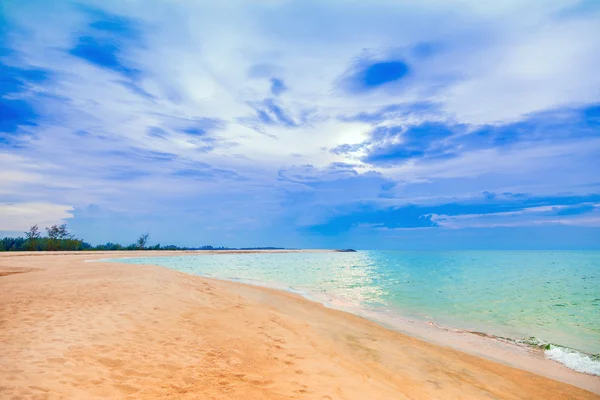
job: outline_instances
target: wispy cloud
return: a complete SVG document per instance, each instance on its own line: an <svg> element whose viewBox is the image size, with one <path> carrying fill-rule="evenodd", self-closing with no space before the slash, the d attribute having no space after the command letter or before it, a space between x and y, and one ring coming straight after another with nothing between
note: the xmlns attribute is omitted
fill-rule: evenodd
<svg viewBox="0 0 600 400"><path fill-rule="evenodd" d="M27 202L15 204L8 203L0 204L0 226L3 228L0 231L6 234L16 234L21 235L33 225L38 224L42 229L47 226L60 222L67 218L71 218L73 210L71 206L45 203Z"/></svg>
<svg viewBox="0 0 600 400"><path fill-rule="evenodd" d="M438 215L437 214L431 215L432 221L439 226L451 228L470 228L474 227L481 228L506 227L540 226L557 225L583 226L590 227L600 227L600 205L587 203L574 206L567 206L561 205L524 208L520 210L485 214Z"/></svg>
<svg viewBox="0 0 600 400"><path fill-rule="evenodd" d="M196 233L194 242L223 233L224 244L241 244L245 237L234 229L252 230L255 240L279 244L284 225L290 241L281 245L301 246L320 232L343 234L359 226L377 236L382 229L446 228L501 224L585 225L592 227L596 208L577 215L574 210L589 208L590 201L569 205L572 214L537 212L528 199L596 195L600 190L595 171L600 170L599 113L600 16L589 2L556 1L545 5L512 1L392 2L384 0L361 4L329 1L235 3L150 1L145 3L106 1L43 3L9 2L5 7L0 40L0 159L3 163L0 193L12 204L52 204L73 209L72 215L60 214L87 236L101 218L116 224L129 214L131 230L153 228L186 240L166 219L186 221L188 233L210 228L211 234ZM483 202L482 192L496 193L492 201L515 208L482 213L474 197ZM100 241L114 231L105 222L95 236ZM527 197L514 199L500 193L525 192ZM458 204L451 214L446 208Z"/></svg>

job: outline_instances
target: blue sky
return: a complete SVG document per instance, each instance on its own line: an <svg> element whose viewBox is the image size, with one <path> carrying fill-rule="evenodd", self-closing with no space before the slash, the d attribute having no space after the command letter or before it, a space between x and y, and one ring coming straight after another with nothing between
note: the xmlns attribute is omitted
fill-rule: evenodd
<svg viewBox="0 0 600 400"><path fill-rule="evenodd" d="M111 241L132 242L141 232L149 232L153 242L193 245L388 248L600 248L600 3L596 1L552 0L542 2L458 0L417 2L377 0L369 2L290 0L232 1L55 1L6 0L0 10L0 235L19 234L33 224L68 223L75 234L93 243Z"/></svg>

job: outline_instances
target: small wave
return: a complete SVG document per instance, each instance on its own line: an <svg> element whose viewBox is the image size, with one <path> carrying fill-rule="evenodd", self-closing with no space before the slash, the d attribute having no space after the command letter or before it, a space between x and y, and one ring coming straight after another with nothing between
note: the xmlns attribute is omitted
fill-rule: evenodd
<svg viewBox="0 0 600 400"><path fill-rule="evenodd" d="M580 352L576 350L561 346L549 344L545 346L544 355L550 359L559 362L576 371L593 375L600 376L600 357L596 355L592 355Z"/></svg>
<svg viewBox="0 0 600 400"><path fill-rule="evenodd" d="M544 352L545 357L551 360L558 362L575 371L585 373L592 375L600 376L600 355L593 355L567 347L546 342L534 337L529 338L517 341L517 342L531 346L541 348Z"/></svg>

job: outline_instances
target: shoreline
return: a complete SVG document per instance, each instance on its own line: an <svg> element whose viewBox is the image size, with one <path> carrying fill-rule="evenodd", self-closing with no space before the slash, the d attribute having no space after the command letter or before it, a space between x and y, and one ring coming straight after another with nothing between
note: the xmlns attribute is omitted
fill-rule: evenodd
<svg viewBox="0 0 600 400"><path fill-rule="evenodd" d="M455 326L441 324L437 322L407 317L398 313L393 313L386 315L374 310L338 305L335 299L326 300L312 293L301 291L285 285L272 285L259 281L234 278L230 279L200 274L189 274L206 279L245 285L272 290L280 291L300 297L304 300L316 303L328 308L357 316L376 323L384 328L392 330L435 344L444 346L526 371L538 374L559 381L577 386L600 394L600 376L578 371L568 367L564 364L546 357L542 349L519 341L519 339L499 336L483 331L474 331ZM126 259L139 257L116 257L116 259ZM316 252L313 250L303 250L303 252ZM185 254L192 256L196 254ZM189 273L184 271L177 272Z"/></svg>
<svg viewBox="0 0 600 400"><path fill-rule="evenodd" d="M465 398L481 398L480 389L504 398L600 398L589 392L518 369L471 355L458 347L441 346L430 340L422 341L417 334L395 331L357 315L329 308L293 293L248 284L192 275L157 266L110 263L84 263L88 259L178 255L183 252L143 251L139 252L99 252L30 254L19 257L0 255L0 272L13 272L0 277L0 300L11 306L3 308L0 321L3 328L0 339L8 345L8 354L0 354L0 377L0 395L6 387L23 395L31 384L19 379L15 370L50 385L40 376L48 373L48 362L36 366L32 350L39 347L41 356L63 349L63 357L49 357L57 360L51 375L78 365L81 357L71 353L81 347L108 346L107 337L95 331L99 322L108 331L118 326L122 335L116 347L140 346L140 337L130 341L137 331L125 329L133 321L150 332L154 323L174 335L186 336L191 324L195 323L214 334L230 336L220 347L221 354L227 352L227 342L241 353L236 356L241 362L219 366L223 358L216 352L200 372L217 368L228 370L247 365L263 365L267 372L262 379L228 376L222 385L247 390L259 389L257 398L284 398L282 393L301 382L314 384L312 389L297 389L298 398L345 398L372 398L376 394L384 398L432 398L438 389L444 391L447 399L458 393ZM136 398L145 396L145 391L132 383L143 381L142 377L118 378L97 383L100 395L85 389L88 396L123 398L118 389L124 380ZM67 301L68 311L52 307L51 299L65 300L74 296L86 299L86 308L101 306L102 316L93 324L95 316L82 314L75 304ZM600 394L600 379L570 370L560 364L543 359L560 367L558 379L568 370L581 379L569 382ZM116 370L134 370L128 361L110 362L88 360L81 365L93 365L99 368L94 375L114 375ZM43 334L68 327L72 321L93 329L79 331L85 340L73 341L69 334L51 338ZM266 364L259 363L267 354L253 354L252 346L237 349L238 342L267 346L271 357ZM344 396L328 394L318 397L319 390L326 391L332 382L343 388ZM268 370L272 364L285 368L306 363L306 368L282 372ZM161 353L170 341L157 347L153 338L147 345L154 350L150 355ZM117 302L120 307L104 311L106 304L125 296L127 301ZM371 376L358 387L356 371ZM173 320L173 315L185 307L189 315ZM101 299L91 300L96 295L85 292L92 287L103 295ZM285 347L291 352L302 357L286 360ZM206 344L221 340L200 334ZM210 377L202 383L211 387L219 379ZM217 384L213 398L231 398L222 395ZM182 358L192 357L193 348L186 348ZM37 313L46 314L45 324L40 325ZM336 378L323 380L320 370ZM64 340L72 360L64 356ZM19 346L23 340L38 347ZM215 304L226 303L232 307L219 308ZM58 380L54 391L65 385ZM28 308L18 302L29 299ZM171 301L174 308L162 309ZM414 367L407 368L406 361L411 361ZM186 342L195 340L193 336L181 341ZM149 309L146 301L156 306ZM148 391L161 389L149 386ZM198 310L213 310L201 314ZM247 318L243 324L238 318Z"/></svg>

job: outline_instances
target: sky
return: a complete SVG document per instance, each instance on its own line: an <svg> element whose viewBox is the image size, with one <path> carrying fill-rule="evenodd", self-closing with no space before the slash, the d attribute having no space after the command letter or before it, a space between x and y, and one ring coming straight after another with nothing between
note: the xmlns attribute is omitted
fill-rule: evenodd
<svg viewBox="0 0 600 400"><path fill-rule="evenodd" d="M130 242L148 231L151 243L186 245L261 246L378 249L600 249L600 2L595 0L498 1L462 0L437 1L265 0L246 1L138 0L65 1L5 0L0 3L0 236L22 235L29 226L67 223L73 233L91 243Z"/></svg>

